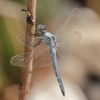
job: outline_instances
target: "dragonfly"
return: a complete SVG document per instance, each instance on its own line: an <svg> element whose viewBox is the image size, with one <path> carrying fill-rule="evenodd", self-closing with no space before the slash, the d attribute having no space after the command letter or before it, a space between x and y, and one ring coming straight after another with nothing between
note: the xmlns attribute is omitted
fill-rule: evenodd
<svg viewBox="0 0 100 100"><path fill-rule="evenodd" d="M71 13L68 18L60 28L59 28L55 34L56 35L51 34L47 29L45 25L38 25L37 30L40 35L38 36L34 34L25 36L24 34L18 34L16 37L19 42L28 47L33 49L34 47L34 51L33 55L32 52L24 53L13 56L10 61L11 65L16 66L25 67L29 63L31 58L32 58L33 63L33 67L36 68L40 67L44 67L48 66L52 64L59 86L63 95L64 96L65 96L65 92L62 80L59 72L57 60L56 53L57 52L59 56L65 58L72 54L73 52L79 44L81 40L82 37L80 33L81 32L75 31L76 24L77 26L80 10L77 8L75 8ZM31 37L34 38L34 43L31 43L30 39ZM27 41L26 40L27 37Z"/></svg>

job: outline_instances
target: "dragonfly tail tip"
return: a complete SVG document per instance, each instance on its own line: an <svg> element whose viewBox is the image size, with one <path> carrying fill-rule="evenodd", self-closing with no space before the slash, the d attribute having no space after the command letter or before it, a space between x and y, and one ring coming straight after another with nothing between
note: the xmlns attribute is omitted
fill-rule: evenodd
<svg viewBox="0 0 100 100"><path fill-rule="evenodd" d="M63 96L65 96L65 92L62 92Z"/></svg>

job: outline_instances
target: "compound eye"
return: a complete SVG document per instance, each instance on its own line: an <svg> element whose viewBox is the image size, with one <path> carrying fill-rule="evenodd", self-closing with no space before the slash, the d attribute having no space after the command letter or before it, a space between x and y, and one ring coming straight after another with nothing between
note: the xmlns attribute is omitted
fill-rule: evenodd
<svg viewBox="0 0 100 100"><path fill-rule="evenodd" d="M40 27L40 30L42 30L42 27Z"/></svg>
<svg viewBox="0 0 100 100"><path fill-rule="evenodd" d="M46 30L46 26L44 24L43 28L44 26L44 30Z"/></svg>

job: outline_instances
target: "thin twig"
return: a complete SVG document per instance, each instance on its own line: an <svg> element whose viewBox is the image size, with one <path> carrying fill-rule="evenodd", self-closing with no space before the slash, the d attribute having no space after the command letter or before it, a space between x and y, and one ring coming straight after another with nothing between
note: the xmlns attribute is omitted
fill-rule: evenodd
<svg viewBox="0 0 100 100"><path fill-rule="evenodd" d="M28 67L27 65L24 69L22 80L22 82L20 86L19 99L20 100L27 100L30 86L31 79L32 73L33 68L32 65L33 64L32 59L31 59L28 65ZM32 35L30 33L31 31L34 35L35 29L35 24L36 10L36 4L37 0L28 0L28 10L23 9L21 10L27 12L27 19L26 34L26 41L28 41L27 35ZM26 47L25 48L25 52L30 52L31 50L30 48ZM33 44L34 41L33 38L30 38L30 40ZM32 49L32 54L33 54L33 50Z"/></svg>

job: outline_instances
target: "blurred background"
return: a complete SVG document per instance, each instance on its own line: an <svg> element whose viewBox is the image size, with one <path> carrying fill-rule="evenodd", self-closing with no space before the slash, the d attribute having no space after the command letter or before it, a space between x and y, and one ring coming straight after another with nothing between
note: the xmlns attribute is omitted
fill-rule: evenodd
<svg viewBox="0 0 100 100"><path fill-rule="evenodd" d="M58 59L59 69L65 89L66 95L67 96L63 97L60 90L52 67L50 66L43 68L34 69L33 72L32 79L29 96L28 100L61 100L61 99L66 100L100 100L100 16L100 0L47 0L37 0L36 22L36 26L39 24L44 24L47 26L48 30L54 34L56 31L67 18L72 10L77 7L80 9L80 14L79 23L77 27L76 26L76 30L80 32L82 36L82 38L81 42L78 47L75 51L73 55L66 59L63 59L58 56L57 55ZM22 76L23 68L11 66L10 61L11 57L17 54L23 53L24 51L24 46L17 41L16 39L16 35L21 33L25 33L26 29L26 13L20 11L24 8L27 9L27 0L0 0L0 100L18 100L19 86L20 85Z"/></svg>

